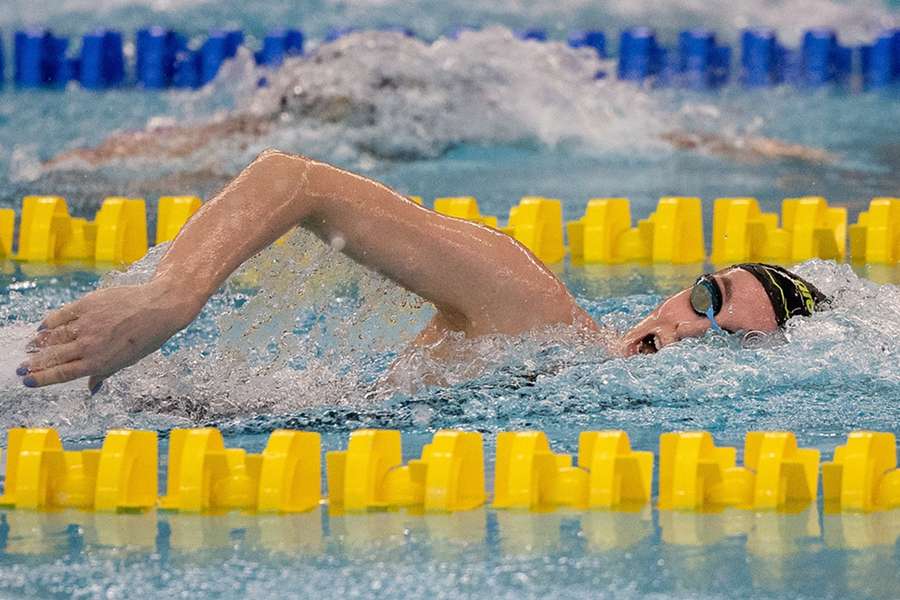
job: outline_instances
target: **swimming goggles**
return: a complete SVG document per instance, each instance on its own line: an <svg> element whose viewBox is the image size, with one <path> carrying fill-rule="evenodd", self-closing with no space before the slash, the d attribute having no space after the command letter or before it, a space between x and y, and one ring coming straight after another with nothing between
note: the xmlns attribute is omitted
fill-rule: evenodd
<svg viewBox="0 0 900 600"><path fill-rule="evenodd" d="M704 274L697 279L691 289L690 296L690 303L693 310L698 315L707 317L710 321L712 330L720 333L722 329L717 323L714 316L719 313L723 304L723 299L721 290L718 284L712 275L708 274Z"/></svg>

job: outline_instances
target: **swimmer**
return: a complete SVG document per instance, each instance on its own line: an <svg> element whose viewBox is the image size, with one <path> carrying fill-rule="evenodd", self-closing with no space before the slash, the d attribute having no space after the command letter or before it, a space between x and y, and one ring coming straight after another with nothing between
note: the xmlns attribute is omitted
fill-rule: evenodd
<svg viewBox="0 0 900 600"><path fill-rule="evenodd" d="M263 140L283 136L286 125L296 127L298 132L322 131L331 137L336 126L345 132L340 137L342 144L354 145L361 154L383 160L405 160L438 157L460 144L485 142L479 120L497 122L498 130L488 129L489 141L509 140L504 124L514 129L522 114L516 110L517 87L507 82L521 73L478 58L460 48L448 55L436 49L447 45L430 46L396 33L363 33L319 47L303 58L292 59L276 73L268 73L268 85L248 93L249 104L206 121L183 124L173 120L154 120L143 130L117 132L96 145L69 149L43 163L44 171L104 167L124 160L183 161L195 156L202 164L206 155L219 156L223 147L238 150L263 147ZM695 131L688 126L662 126L653 134L660 142L680 151L716 156L739 162L789 161L815 165L836 163L837 157L825 150L759 135L711 130L712 122ZM578 71L584 65L565 53L551 70L539 72L546 78L570 78L579 85L594 86L593 70ZM574 106L572 110L595 110L589 117L600 125L618 110L613 96L604 107L602 103L596 108ZM483 33L483 40L493 39L507 46L509 32L497 31ZM625 99L633 92L636 103L643 92L626 85L618 94ZM540 70L546 65L543 57L522 58ZM558 98L560 108L566 106L567 98ZM550 118L558 111L550 111L544 118ZM571 59L576 66L565 68Z"/></svg>
<svg viewBox="0 0 900 600"><path fill-rule="evenodd" d="M268 149L188 221L160 261L153 277L147 283L99 289L46 315L31 345L32 352L17 371L26 387L39 387L86 377L93 394L104 379L161 347L169 338L192 322L209 298L240 265L296 226L305 228L362 265L381 274L434 305L436 314L414 341L414 346L430 348L452 335L518 334L546 326L563 325L605 335L611 351L623 356L655 352L682 339L704 335L707 330L775 332L794 315L810 315L825 299L813 285L781 268L759 264L743 264L700 277L692 287L671 296L622 338L601 329L575 300L563 283L534 255L514 239L494 229L436 213L418 205L378 182L306 157Z"/></svg>
<svg viewBox="0 0 900 600"><path fill-rule="evenodd" d="M68 150L44 162L43 167L48 170L84 165L94 168L106 166L120 160L148 158L185 159L213 144L231 138L241 147L245 147L257 139L276 130L279 116L270 118L246 115L234 115L221 120L193 126L170 125L156 126L140 131L129 131L113 134L97 146ZM746 163L783 160L819 165L834 164L838 158L825 150L763 136L734 137L705 132L669 131L659 135L659 139L669 144L675 149L720 157ZM344 118L349 105L346 97L326 100L332 108L318 108L314 117L330 122ZM366 151L380 159L400 159L413 158L400 153L391 153L373 146L367 146ZM305 119L311 115L301 114Z"/></svg>

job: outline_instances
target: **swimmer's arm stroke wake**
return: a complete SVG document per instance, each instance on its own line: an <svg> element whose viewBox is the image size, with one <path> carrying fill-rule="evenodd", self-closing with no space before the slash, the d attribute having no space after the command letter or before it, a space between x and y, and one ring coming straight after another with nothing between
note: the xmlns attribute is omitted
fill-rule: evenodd
<svg viewBox="0 0 900 600"><path fill-rule="evenodd" d="M562 282L518 242L496 230L438 214L419 206L382 184L309 158L269 149L260 155L186 224L161 260L152 279L145 284L100 289L47 315L32 345L36 350L18 371L27 386L38 387L88 376L90 390L95 391L103 379L154 351L195 318L208 299L241 264L299 224L349 256L434 304L438 314L422 334L425 338L456 330L470 336L494 333L515 334L550 324L578 324L593 329L597 326L577 304Z"/></svg>

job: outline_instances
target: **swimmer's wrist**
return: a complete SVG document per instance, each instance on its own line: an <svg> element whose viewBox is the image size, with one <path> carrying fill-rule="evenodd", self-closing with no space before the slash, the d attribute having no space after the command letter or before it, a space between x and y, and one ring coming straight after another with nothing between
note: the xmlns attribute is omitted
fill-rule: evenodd
<svg viewBox="0 0 900 600"><path fill-rule="evenodd" d="M200 285L192 285L189 281L169 276L165 274L158 274L146 284L150 289L150 295L158 306L163 307L170 315L176 326L181 329L189 325L202 309L209 297Z"/></svg>

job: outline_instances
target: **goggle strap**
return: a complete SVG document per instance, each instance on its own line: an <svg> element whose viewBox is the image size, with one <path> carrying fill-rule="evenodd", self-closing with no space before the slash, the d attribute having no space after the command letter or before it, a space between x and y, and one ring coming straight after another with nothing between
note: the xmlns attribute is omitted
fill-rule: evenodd
<svg viewBox="0 0 900 600"><path fill-rule="evenodd" d="M712 305L707 309L706 316L709 320L711 325L710 325L714 332L722 332L721 327L716 323L714 311Z"/></svg>

